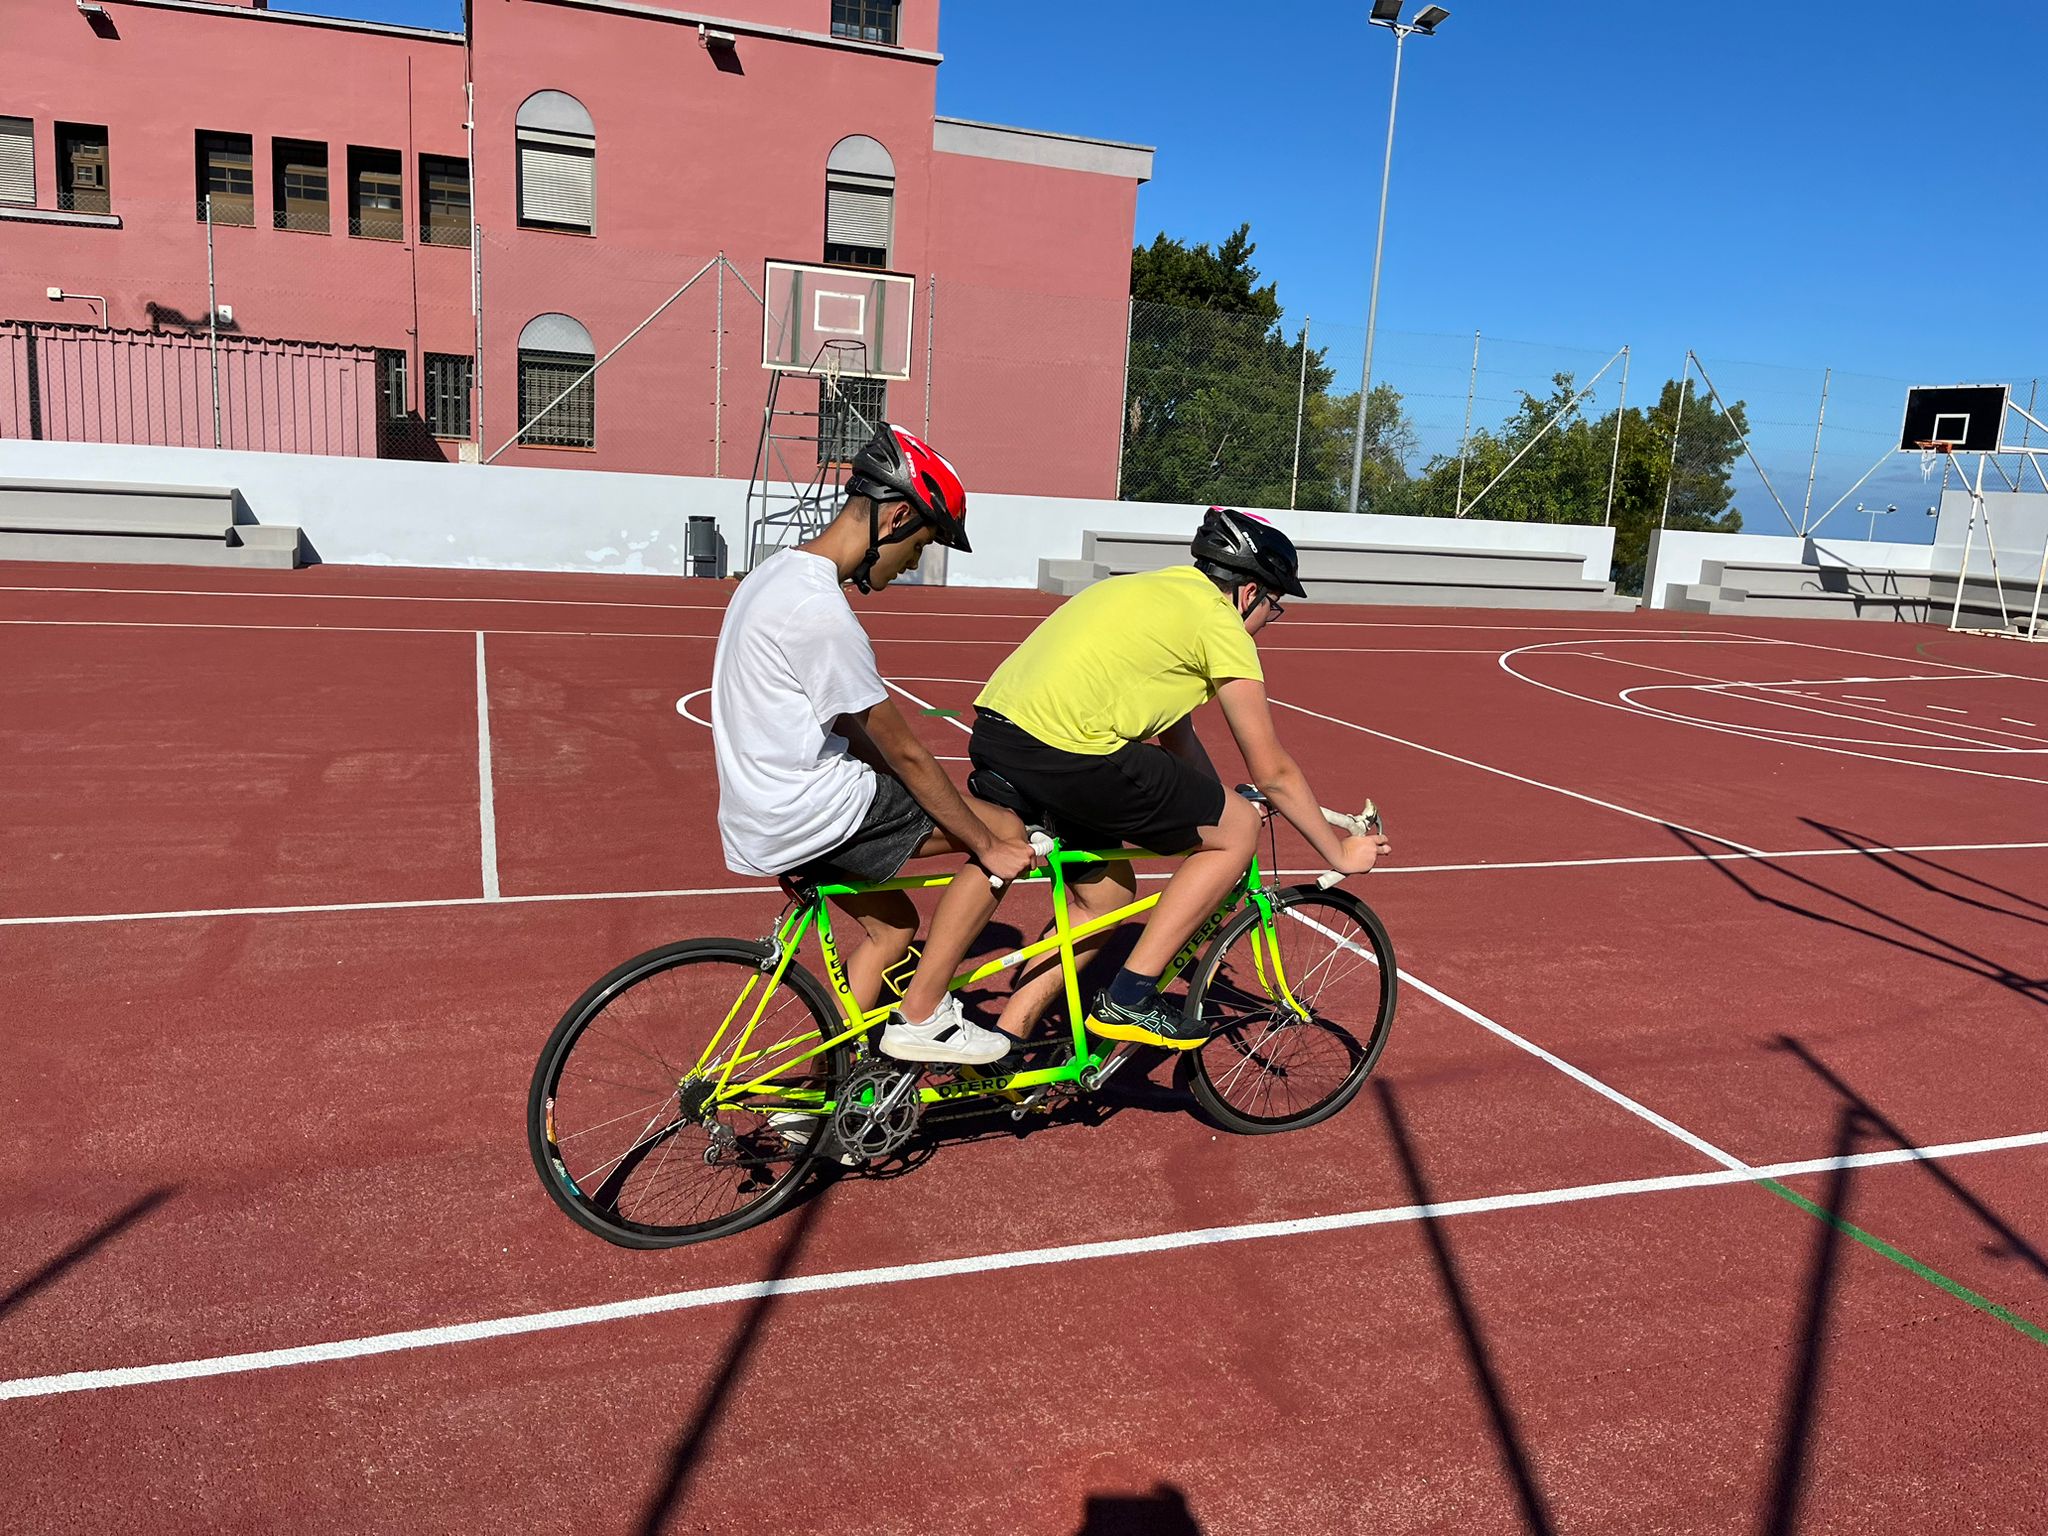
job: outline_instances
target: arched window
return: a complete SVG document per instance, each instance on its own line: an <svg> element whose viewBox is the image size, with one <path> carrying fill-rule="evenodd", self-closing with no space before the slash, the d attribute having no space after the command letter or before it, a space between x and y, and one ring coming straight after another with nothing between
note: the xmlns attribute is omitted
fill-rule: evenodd
<svg viewBox="0 0 2048 1536"><path fill-rule="evenodd" d="M841 139L828 157L826 231L823 259L827 262L878 268L889 266L893 221L894 166L892 157L880 142L863 134Z"/></svg>
<svg viewBox="0 0 2048 1536"><path fill-rule="evenodd" d="M589 113L575 97L556 90L542 90L526 98L516 116L519 221L522 225L587 232L594 230L594 127Z"/></svg>
<svg viewBox="0 0 2048 1536"><path fill-rule="evenodd" d="M520 333L518 348L519 442L528 445L585 448L595 447L594 393L596 352L587 328L570 316L548 312L529 321Z"/></svg>

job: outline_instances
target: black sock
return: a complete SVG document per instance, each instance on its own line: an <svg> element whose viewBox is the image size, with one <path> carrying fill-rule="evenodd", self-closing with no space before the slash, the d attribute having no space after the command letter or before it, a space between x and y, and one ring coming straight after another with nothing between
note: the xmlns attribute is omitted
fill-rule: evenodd
<svg viewBox="0 0 2048 1536"><path fill-rule="evenodd" d="M1108 988L1108 998L1117 1006L1134 1009L1143 1006L1156 994L1158 979L1157 975L1142 975L1127 969L1120 969Z"/></svg>

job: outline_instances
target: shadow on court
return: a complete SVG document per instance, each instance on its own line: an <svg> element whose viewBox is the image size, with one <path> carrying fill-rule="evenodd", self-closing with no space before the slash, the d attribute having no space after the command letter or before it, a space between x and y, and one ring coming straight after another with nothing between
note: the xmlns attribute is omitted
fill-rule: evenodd
<svg viewBox="0 0 2048 1536"><path fill-rule="evenodd" d="M2035 1005L2048 1008L2048 975L2033 976L1968 944L1939 935L1836 888L1787 861L1729 859L1727 846L1667 824L1667 830L1689 851L1701 857L1716 856L1706 865L1755 901L1792 916L1867 938L1894 950L1926 959L1994 984ZM1990 889L2013 905L1991 902L1976 894L1946 888L1906 865L1898 855L1867 853L1855 864L1877 864L1922 890L1967 907L2028 923L2043 923L2043 919L2016 908L2037 904L1970 877L1958 877L1982 889ZM1853 834L1806 822L1844 847L1866 849L1878 846ZM1820 910L1816 902L1832 903L1855 915L1843 916ZM2039 960L2041 948L2029 951L2029 960ZM1922 861L1922 867L1949 870Z"/></svg>
<svg viewBox="0 0 2048 1536"><path fill-rule="evenodd" d="M24 1303L176 1195L179 1186L165 1186L151 1190L128 1205L0 1295L0 1318Z"/></svg>
<svg viewBox="0 0 2048 1536"><path fill-rule="evenodd" d="M1089 1494L1084 1504L1082 1521L1074 1536L1203 1536L1203 1528L1194 1516L1184 1493L1178 1488L1161 1482L1148 1494Z"/></svg>
<svg viewBox="0 0 2048 1536"><path fill-rule="evenodd" d="M1556 1530L1502 1382L1492 1360L1480 1320L1474 1311L1442 1219L1430 1216L1420 1223L1437 1270L1440 1285L1456 1321L1473 1380L1486 1406L1502 1467L1514 1484L1525 1530L1547 1536ZM1392 1084L1377 1078L1373 1083L1412 1202L1423 1207L1434 1203L1420 1165Z"/></svg>
<svg viewBox="0 0 2048 1536"><path fill-rule="evenodd" d="M727 1347L722 1363L704 1387L691 1418L669 1454L660 1487L646 1507L637 1529L641 1536L653 1536L669 1528L669 1521L686 1506L693 1480L710 1447L714 1432L742 1381L750 1359L782 1297L773 1292L755 1298ZM815 1197L805 1202L786 1223L784 1232L764 1280L774 1282L786 1279L794 1270L825 1202Z"/></svg>

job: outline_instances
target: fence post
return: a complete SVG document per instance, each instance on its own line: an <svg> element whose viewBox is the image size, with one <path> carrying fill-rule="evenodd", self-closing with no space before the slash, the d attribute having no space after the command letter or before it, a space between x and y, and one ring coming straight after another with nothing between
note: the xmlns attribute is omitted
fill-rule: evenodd
<svg viewBox="0 0 2048 1536"><path fill-rule="evenodd" d="M926 353L924 376L923 435L928 441L930 436L932 390L933 384L934 337L936 313L936 273L928 274L928 284Z"/></svg>
<svg viewBox="0 0 2048 1536"><path fill-rule="evenodd" d="M1831 375L1831 367L1824 368L1824 378L1816 424L1816 430L1809 471L1809 475L1798 532L1803 538L1809 530L1809 516L1815 481Z"/></svg>
<svg viewBox="0 0 2048 1536"><path fill-rule="evenodd" d="M714 478L720 476L722 468L723 350L723 339L725 332L725 316L724 312L726 259L722 248L718 254L714 348Z"/></svg>
<svg viewBox="0 0 2048 1536"><path fill-rule="evenodd" d="M1459 471L1454 503L1454 518L1462 516L1462 491L1466 471L1470 426L1476 390L1476 378L1480 352L1481 334L1476 328L1466 407L1459 460Z"/></svg>
<svg viewBox="0 0 2048 1536"><path fill-rule="evenodd" d="M1289 510L1295 510L1298 490L1299 464L1305 402L1305 382L1311 317L1304 316L1300 339L1301 360L1290 489Z"/></svg>
<svg viewBox="0 0 2048 1536"><path fill-rule="evenodd" d="M1122 500L1122 476L1130 411L1129 386L1130 357L1134 326L1135 298L1126 300L1126 344L1119 407L1119 430L1114 499Z"/></svg>
<svg viewBox="0 0 2048 1536"><path fill-rule="evenodd" d="M1684 405L1693 355L1689 349L1682 369L1675 411L1666 488L1660 513L1659 529L1666 527L1673 484L1675 480L1677 452Z"/></svg>
<svg viewBox="0 0 2048 1536"><path fill-rule="evenodd" d="M217 450L222 446L217 329L218 308L216 294L213 223L211 215L211 192L207 191L204 199L207 245L208 324L210 361L213 447Z"/></svg>
<svg viewBox="0 0 2048 1536"><path fill-rule="evenodd" d="M33 322L23 322L25 342L25 367L28 404L29 438L33 440L41 440L43 436L38 329Z"/></svg>
<svg viewBox="0 0 2048 1536"><path fill-rule="evenodd" d="M1610 465L1610 471L1602 526L1611 526L1613 501L1618 468L1618 460L1622 428L1626 405L1626 394L1631 358L1630 349L1626 344L1623 349L1623 374L1621 379L1617 411L1617 420Z"/></svg>

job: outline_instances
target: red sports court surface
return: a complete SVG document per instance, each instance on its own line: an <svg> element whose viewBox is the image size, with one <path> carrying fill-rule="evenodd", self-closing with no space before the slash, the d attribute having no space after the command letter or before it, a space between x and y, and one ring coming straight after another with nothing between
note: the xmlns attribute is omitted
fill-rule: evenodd
<svg viewBox="0 0 2048 1536"><path fill-rule="evenodd" d="M2033 1447L2048 1390L2048 653L1926 628L1621 615L1296 608L1263 638L1280 729L1326 802L1385 808L1396 856L1353 888L1387 919L1408 979L1392 1045L1357 1103L1316 1130L1253 1140L1212 1133L1169 1088L1120 1080L1110 1116L949 1143L904 1178L846 1180L759 1231L670 1253L625 1254L571 1227L538 1189L523 1145L526 1081L551 1023L591 978L640 948L701 932L765 932L780 898L720 863L704 698L726 585L653 579L335 569L266 574L0 566L0 957L7 983L0 1172L0 1509L10 1530L1143 1532L2040 1530L2048 1527L2048 1465ZM1051 604L1033 593L901 590L858 604L907 714L959 773L973 690ZM1015 896L997 923L1031 929L1041 913Z"/></svg>

